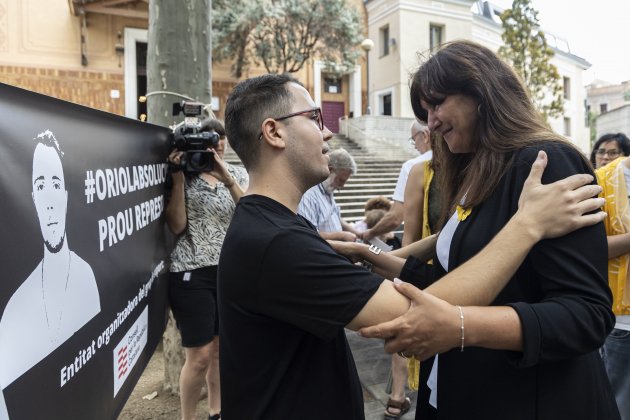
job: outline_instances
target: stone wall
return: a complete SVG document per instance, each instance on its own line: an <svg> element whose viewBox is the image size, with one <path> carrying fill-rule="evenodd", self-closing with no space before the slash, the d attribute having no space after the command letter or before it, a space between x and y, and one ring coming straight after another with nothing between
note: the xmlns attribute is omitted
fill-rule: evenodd
<svg viewBox="0 0 630 420"><path fill-rule="evenodd" d="M22 66L5 66L0 66L0 82L32 91L57 98L89 107L124 116L124 82L123 75L103 72L26 67ZM119 98L112 98L112 91L118 91Z"/></svg>

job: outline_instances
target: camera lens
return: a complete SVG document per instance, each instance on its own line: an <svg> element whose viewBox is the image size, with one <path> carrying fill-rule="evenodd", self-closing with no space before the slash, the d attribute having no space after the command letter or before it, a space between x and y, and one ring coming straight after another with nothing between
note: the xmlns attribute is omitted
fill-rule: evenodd
<svg viewBox="0 0 630 420"><path fill-rule="evenodd" d="M190 170L195 171L211 171L213 168L213 157L211 152L201 151L199 152L189 152L188 166Z"/></svg>
<svg viewBox="0 0 630 420"><path fill-rule="evenodd" d="M220 138L219 134L214 131L212 131L210 137L210 143L212 147L217 147L219 143L220 139Z"/></svg>

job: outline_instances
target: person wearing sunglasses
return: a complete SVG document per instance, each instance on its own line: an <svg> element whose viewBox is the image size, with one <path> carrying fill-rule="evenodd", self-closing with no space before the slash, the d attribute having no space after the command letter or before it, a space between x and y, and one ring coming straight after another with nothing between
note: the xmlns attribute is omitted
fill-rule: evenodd
<svg viewBox="0 0 630 420"><path fill-rule="evenodd" d="M297 213L299 202L306 191L330 177L328 142L333 136L313 111L317 107L307 90L289 75L269 74L241 81L229 95L225 113L226 132L231 145L249 173L249 190L238 202L224 241L218 265L218 291L221 350L220 364L222 416L226 419L365 419L361 386L344 328L355 330L397 317L409 309L410 301L396 290L393 283L338 254L307 219ZM589 199L601 189L592 185L573 190L593 180L592 176L582 175L543 186L540 181L546 161L541 153L523 190L523 206L511 222L479 256L462 270L455 270L426 291L421 302L414 310L426 311L426 325L432 352L452 337L459 341L460 322L457 308L435 296L462 304L488 304L536 241L603 220L601 214L581 215L601 205L601 198ZM388 261L397 257L364 244L337 241L336 245L360 245L362 252ZM435 244L434 238L417 243L416 256L429 257ZM465 333L475 334L475 324L468 324Z"/></svg>
<svg viewBox="0 0 630 420"><path fill-rule="evenodd" d="M604 166L621 156L630 156L630 140L624 133L610 133L601 136L597 141L594 146L590 156L590 160L596 170Z"/></svg>

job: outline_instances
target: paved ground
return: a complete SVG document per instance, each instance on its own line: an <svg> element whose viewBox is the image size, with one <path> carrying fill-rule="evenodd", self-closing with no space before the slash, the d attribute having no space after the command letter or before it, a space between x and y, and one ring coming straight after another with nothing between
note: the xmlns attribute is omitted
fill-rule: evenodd
<svg viewBox="0 0 630 420"><path fill-rule="evenodd" d="M386 390L389 377L391 362L391 356L383 351L383 341L372 339L366 339L351 331L346 333L350 346L353 352L357 369L364 391L364 403L366 420L382 420L385 407L388 397ZM407 393L412 402L412 409L401 418L405 420L414 420L415 414L416 392L411 393Z"/></svg>
<svg viewBox="0 0 630 420"><path fill-rule="evenodd" d="M362 338L353 332L347 330L347 337L355 358L357 368L363 387L366 420L382 420L385 407L388 397L386 390L390 372L391 356L384 352L382 341ZM179 418L179 398L162 390L163 372L163 353L160 345L142 375L127 403L120 414L119 420L175 420ZM207 419L206 401L205 397L198 403L197 419ZM413 420L415 416L415 409L416 393L407 393L413 403L412 410L402 417L403 420Z"/></svg>

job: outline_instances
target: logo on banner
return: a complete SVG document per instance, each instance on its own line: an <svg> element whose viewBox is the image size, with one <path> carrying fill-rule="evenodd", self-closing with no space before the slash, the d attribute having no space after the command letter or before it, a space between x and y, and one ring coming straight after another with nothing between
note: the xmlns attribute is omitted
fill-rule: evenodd
<svg viewBox="0 0 630 420"><path fill-rule="evenodd" d="M128 346L125 346L119 350L118 355L118 369L117 367L118 374L118 378L120 378L126 374L128 370L127 368L128 366L128 351L127 353Z"/></svg>
<svg viewBox="0 0 630 420"><path fill-rule="evenodd" d="M114 398L128 377L132 369L138 360L140 355L147 344L148 332L148 307L145 308L136 321L126 333L120 342L116 346L113 351L114 367L113 371L114 381Z"/></svg>

